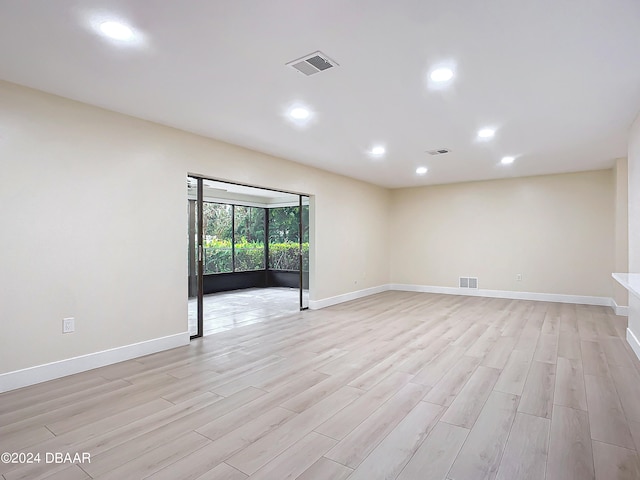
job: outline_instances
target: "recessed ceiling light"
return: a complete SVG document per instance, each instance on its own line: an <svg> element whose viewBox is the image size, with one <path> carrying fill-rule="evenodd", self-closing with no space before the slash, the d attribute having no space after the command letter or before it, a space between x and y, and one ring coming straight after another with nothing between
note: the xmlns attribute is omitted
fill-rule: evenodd
<svg viewBox="0 0 640 480"><path fill-rule="evenodd" d="M100 31L105 35L111 38L116 40L127 41L133 40L134 36L133 30L128 26L122 23L114 21L105 21L99 25Z"/></svg>
<svg viewBox="0 0 640 480"><path fill-rule="evenodd" d="M441 67L443 68L438 68L434 70L430 73L430 79L435 82L446 82L452 79L454 75L452 69L445 67Z"/></svg>
<svg viewBox="0 0 640 480"><path fill-rule="evenodd" d="M295 108L290 109L289 114L293 119L298 120L304 120L309 118L310 116L310 112L307 108L301 107L295 107Z"/></svg>
<svg viewBox="0 0 640 480"><path fill-rule="evenodd" d="M477 134L478 138L484 139L488 139L493 138L495 134L495 130L490 128L484 128L480 130L479 130Z"/></svg>
<svg viewBox="0 0 640 480"><path fill-rule="evenodd" d="M385 154L386 150L384 146L378 145L372 148L370 152L371 154L372 155L377 156L381 156Z"/></svg>
<svg viewBox="0 0 640 480"><path fill-rule="evenodd" d="M501 159L501 163L505 165L511 164L514 162L515 158L512 156L506 156Z"/></svg>
<svg viewBox="0 0 640 480"><path fill-rule="evenodd" d="M416 174L421 175L425 175L428 171L427 167L425 167L421 166L423 167L418 167L416 170Z"/></svg>
<svg viewBox="0 0 640 480"><path fill-rule="evenodd" d="M316 119L316 113L304 103L300 102L296 102L290 104L283 109L282 114L285 119L293 126L296 128L303 129L308 128Z"/></svg>

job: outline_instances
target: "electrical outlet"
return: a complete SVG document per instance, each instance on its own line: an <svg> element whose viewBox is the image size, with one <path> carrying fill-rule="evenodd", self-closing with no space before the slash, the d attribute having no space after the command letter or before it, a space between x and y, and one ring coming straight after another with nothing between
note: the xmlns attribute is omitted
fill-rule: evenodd
<svg viewBox="0 0 640 480"><path fill-rule="evenodd" d="M68 318L64 318L63 321L63 333L71 333L75 331L75 320L72 316Z"/></svg>
<svg viewBox="0 0 640 480"><path fill-rule="evenodd" d="M517 275L516 273L516 281L522 281L522 274L518 273Z"/></svg>

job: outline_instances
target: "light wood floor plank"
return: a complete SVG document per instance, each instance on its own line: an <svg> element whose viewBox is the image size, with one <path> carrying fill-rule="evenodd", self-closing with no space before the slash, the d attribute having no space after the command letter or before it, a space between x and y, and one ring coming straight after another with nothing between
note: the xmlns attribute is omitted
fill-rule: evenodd
<svg viewBox="0 0 640 480"><path fill-rule="evenodd" d="M522 393L528 374L531 363L531 356L528 352L520 350L514 350L509 358L494 387L495 390L505 393L509 393L520 396ZM537 341L534 338L533 343Z"/></svg>
<svg viewBox="0 0 640 480"><path fill-rule="evenodd" d="M21 450L32 445L43 442L49 439L55 438L55 435L48 429L44 426L33 426L7 434L6 434L0 438L0 452Z"/></svg>
<svg viewBox="0 0 640 480"><path fill-rule="evenodd" d="M580 360L569 359L562 357L558 357L554 395L553 400L554 404L565 406L586 411L587 405L582 364Z"/></svg>
<svg viewBox="0 0 640 480"><path fill-rule="evenodd" d="M464 353L464 348L460 347L449 346L416 374L412 380L412 382L427 386L434 386L450 368L451 364L458 360Z"/></svg>
<svg viewBox="0 0 640 480"><path fill-rule="evenodd" d="M296 480L346 480L351 474L353 470L338 463L328 459L326 457L322 457L299 476Z"/></svg>
<svg viewBox="0 0 640 480"><path fill-rule="evenodd" d="M304 411L315 405L323 399L328 397L339 390L352 379L357 376L360 368L352 366L346 367L342 373L332 375L318 383L294 396L283 401L280 405L285 408L299 413Z"/></svg>
<svg viewBox="0 0 640 480"><path fill-rule="evenodd" d="M531 328L526 325L522 332L514 348L515 351L519 351L524 353L530 361L532 361L535 353L540 335L539 331L531 331Z"/></svg>
<svg viewBox="0 0 640 480"><path fill-rule="evenodd" d="M223 384L214 386L210 390L222 396L229 396L245 388L250 386L268 391L274 387L276 383L283 377L292 378L295 374L299 372L298 368L301 364L304 367L309 367L315 362L318 357L326 358L331 356L324 354L322 355L315 355L311 358L307 357L292 357L289 362L283 358L282 361L276 363ZM307 369L312 371L312 368Z"/></svg>
<svg viewBox="0 0 640 480"><path fill-rule="evenodd" d="M24 402L24 406L30 406L36 403L49 400L53 397L63 399L66 395L76 393L101 384L109 383L112 380L106 379L99 374L97 369L89 372L84 372L36 384L0 394L3 401L0 407L0 414L2 414L13 411Z"/></svg>
<svg viewBox="0 0 640 480"><path fill-rule="evenodd" d="M470 346L464 354L481 358L485 357L494 346L499 338L501 337L501 333L499 329L492 326L489 326L485 332Z"/></svg>
<svg viewBox="0 0 640 480"><path fill-rule="evenodd" d="M166 408L115 429L102 432L98 432L79 439L75 436L75 431L54 438L30 447L29 452L40 453L43 457L47 452L64 451L90 452L94 462L98 455L123 444L133 439L180 420L195 416L203 409L209 409L220 400L220 396L210 393L205 393L198 397L179 405ZM38 478L46 473L59 469L58 466L48 465L42 463L17 466L4 464L0 463L0 468L6 468L7 475L15 479L25 479ZM256 391L246 391L246 395L264 392ZM242 398L235 398L241 403Z"/></svg>
<svg viewBox="0 0 640 480"><path fill-rule="evenodd" d="M351 468L356 468L389 432L393 430L396 426L418 403L425 393L428 387L409 383L372 414L342 440L330 451L325 456L330 459Z"/></svg>
<svg viewBox="0 0 640 480"><path fill-rule="evenodd" d="M596 341L599 339L599 335L593 319L591 314L588 314L579 316L577 323L578 325L579 335L582 341Z"/></svg>
<svg viewBox="0 0 640 480"><path fill-rule="evenodd" d="M1 480L98 478L203 479L245 480L254 477L336 480L354 478L445 479L540 478L541 464L546 464L546 480L637 477L637 452L640 447L640 362L626 341L627 318L615 316L609 307L393 291L389 291L318 310L292 313L276 317L266 306L250 314L233 314L232 304L219 306L229 322L215 334L196 340L192 344L0 395L0 451L47 452L91 452L92 464L0 464ZM544 433L550 422L549 443L545 450Z"/></svg>
<svg viewBox="0 0 640 480"><path fill-rule="evenodd" d="M499 369L503 369L505 366L517 342L516 337L502 336L497 339L497 340L493 347L482 360L481 364L488 367Z"/></svg>
<svg viewBox="0 0 640 480"><path fill-rule="evenodd" d="M73 466L62 469L51 475L46 476L46 480L84 480L91 479L91 477L77 465L73 465Z"/></svg>
<svg viewBox="0 0 640 480"><path fill-rule="evenodd" d="M619 336L615 326L608 315L604 314L594 316L595 326L596 324L596 330L600 338L613 337L617 337Z"/></svg>
<svg viewBox="0 0 640 480"><path fill-rule="evenodd" d="M87 411L94 412L99 410L100 406L99 398L103 398L107 401L120 395L122 390L129 393L141 393L138 389L125 380L115 380L106 384L102 384L71 395L67 395L60 399L50 398L42 402L20 410L8 412L0 416L0 436L36 425L51 423L64 420ZM168 376L165 381L170 381Z"/></svg>
<svg viewBox="0 0 640 480"><path fill-rule="evenodd" d="M423 349L416 352L398 366L397 370L405 373L416 374L419 372L440 353L449 346L450 341L440 336L438 330L434 328L431 334L434 339L430 344Z"/></svg>
<svg viewBox="0 0 640 480"><path fill-rule="evenodd" d="M550 426L550 420L532 415L517 413L508 440L497 475L497 480L545 480L546 463L548 452L548 442Z"/></svg>
<svg viewBox="0 0 640 480"><path fill-rule="evenodd" d="M222 463L213 469L196 478L196 480L244 480L249 477L236 469L230 466L225 463Z"/></svg>
<svg viewBox="0 0 640 480"><path fill-rule="evenodd" d="M534 357L535 361L553 364L556 363L558 347L558 335L548 334L541 334L539 338Z"/></svg>
<svg viewBox="0 0 640 480"><path fill-rule="evenodd" d="M325 453L337 443L336 440L314 432L311 432L304 437L273 460L267 464L250 477L253 480L270 480L274 479L285 480L292 480L298 478L303 472L309 468Z"/></svg>
<svg viewBox="0 0 640 480"><path fill-rule="evenodd" d="M363 395L358 399L343 409L334 416L315 429L315 431L322 434L338 440L341 440L367 418L411 380L412 375L401 372L396 372L383 380L377 385Z"/></svg>
<svg viewBox="0 0 640 480"><path fill-rule="evenodd" d="M436 424L444 409L443 407L425 402L419 402L417 406L389 433L372 452L357 468L353 473L349 480L395 479Z"/></svg>
<svg viewBox="0 0 640 480"><path fill-rule="evenodd" d="M452 344L454 346L464 348L465 352L472 344L476 342L481 335L486 331L487 325L480 323L474 323L461 334Z"/></svg>
<svg viewBox="0 0 640 480"><path fill-rule="evenodd" d="M168 466L149 477L149 480L173 480L179 478L183 480L195 479L213 469L220 463L239 451L255 442L281 426L297 414L282 408L278 407L267 411L252 421L248 421L234 430L220 437L216 440L191 453L180 460Z"/></svg>
<svg viewBox="0 0 640 480"><path fill-rule="evenodd" d="M586 412L556 405L553 408L546 475L546 480L594 480L593 458L588 416Z"/></svg>
<svg viewBox="0 0 640 480"><path fill-rule="evenodd" d="M489 480L494 478L499 468L501 459L516 412L518 397L514 395L497 392L492 392L455 461L448 475L451 480Z"/></svg>
<svg viewBox="0 0 640 480"><path fill-rule="evenodd" d="M396 480L440 480L445 478L468 435L469 430L464 428L448 424L440 421L434 428L399 475Z"/></svg>
<svg viewBox="0 0 640 480"><path fill-rule="evenodd" d="M476 357L463 356L451 367L446 375L425 395L424 400L428 402L446 406L450 405L476 370L480 359Z"/></svg>
<svg viewBox="0 0 640 480"><path fill-rule="evenodd" d="M636 447L636 451L640 453L640 422L630 421L629 422L629 427Z"/></svg>
<svg viewBox="0 0 640 480"><path fill-rule="evenodd" d="M585 375L585 383L590 426L592 439L628 448L634 448L634 443L615 388L613 381L607 377Z"/></svg>
<svg viewBox="0 0 640 480"><path fill-rule="evenodd" d="M576 315L569 316L565 316L560 319L560 333L567 333L575 337L579 337L579 332Z"/></svg>
<svg viewBox="0 0 640 480"><path fill-rule="evenodd" d="M551 416L556 378L555 372L556 366L552 364L534 361L530 368L518 409L519 412L546 418L550 418Z"/></svg>
<svg viewBox="0 0 640 480"><path fill-rule="evenodd" d="M593 450L596 480L635 480L640 479L640 460L635 450L631 450L597 441L593 441Z"/></svg>
<svg viewBox="0 0 640 480"><path fill-rule="evenodd" d="M309 372L305 378L296 378L293 381L242 405L227 413L197 428L196 431L213 440L215 440L241 427L250 421L259 417L268 411L279 405L287 399L315 385L327 377L327 375L316 372Z"/></svg>
<svg viewBox="0 0 640 480"><path fill-rule="evenodd" d="M47 382L37 385L2 394L2 402L0 405L0 419L4 414L11 413L15 413L38 404L40 411L46 411L46 402L55 398L55 404L61 404L63 400L66 396L74 396L81 392L85 392L92 388L107 384L114 380L119 380L116 378L109 380L101 376L89 377L78 375L71 375L71 376L51 382ZM49 386L48 391L42 388L43 384ZM60 382L60 386L54 386L56 382ZM61 380L66 380L67 383L62 383ZM16 392L22 392L18 396ZM35 414L31 411L30 415Z"/></svg>
<svg viewBox="0 0 640 480"><path fill-rule="evenodd" d="M515 305L518 307L514 310L507 316L507 320L502 330L502 336L509 336L513 337L517 340L524 329L528 316L532 310L532 306L527 306L523 303L519 302Z"/></svg>
<svg viewBox="0 0 640 480"><path fill-rule="evenodd" d="M558 350L558 356L569 359L581 359L582 357L581 353L580 338L579 336L570 331L560 331L559 337Z"/></svg>
<svg viewBox="0 0 640 480"><path fill-rule="evenodd" d="M610 365L610 371L626 417L630 421L640 422L640 375L636 369L632 368L615 365Z"/></svg>
<svg viewBox="0 0 640 480"><path fill-rule="evenodd" d="M319 402L312 407L295 417L267 435L254 442L225 461L247 475L253 474L303 437L336 413L362 395L363 391L348 386L344 386L333 394Z"/></svg>
<svg viewBox="0 0 640 480"><path fill-rule="evenodd" d="M207 438L192 431L176 438L167 439L163 444L125 463L110 469L101 475L92 477L104 480L117 480L125 478L145 478L168 465L186 456L192 451L194 451L211 442Z"/></svg>
<svg viewBox="0 0 640 480"><path fill-rule="evenodd" d="M372 388L397 369L398 365L406 361L416 352L420 350L420 338L399 351L392 354L347 384L360 389L368 390Z"/></svg>
<svg viewBox="0 0 640 480"><path fill-rule="evenodd" d="M542 334L549 335L555 335L557 336L559 332L560 320L559 314L550 310L548 310L545 316L541 331Z"/></svg>
<svg viewBox="0 0 640 480"><path fill-rule="evenodd" d="M442 421L467 428L471 428L474 424L483 407L485 401L489 396L500 374L500 370L479 366L447 410L443 416Z"/></svg>
<svg viewBox="0 0 640 480"><path fill-rule="evenodd" d="M628 368L635 368L632 361L623 344L627 341L620 338L606 337L600 339L599 342L605 354L609 365L615 365Z"/></svg>
<svg viewBox="0 0 640 480"><path fill-rule="evenodd" d="M227 413L237 406L256 398L265 393L251 387L236 394L211 404L205 408L201 408L167 423L151 424L148 431L135 429L130 431L130 436L124 437L125 441L120 443L106 450L104 444L99 450L89 465L85 465L84 469L93 477L101 475L140 456L156 449L164 444L167 440L194 430L200 425Z"/></svg>
<svg viewBox="0 0 640 480"><path fill-rule="evenodd" d="M582 362L583 364L584 374L602 376L609 376L609 369L605 354L598 342L590 341L581 341Z"/></svg>

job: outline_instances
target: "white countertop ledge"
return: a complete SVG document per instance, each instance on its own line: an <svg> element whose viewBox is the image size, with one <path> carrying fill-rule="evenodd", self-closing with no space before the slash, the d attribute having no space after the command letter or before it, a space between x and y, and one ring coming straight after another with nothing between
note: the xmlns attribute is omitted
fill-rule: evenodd
<svg viewBox="0 0 640 480"><path fill-rule="evenodd" d="M612 277L627 289L631 293L636 296L640 298L640 273L613 273Z"/></svg>

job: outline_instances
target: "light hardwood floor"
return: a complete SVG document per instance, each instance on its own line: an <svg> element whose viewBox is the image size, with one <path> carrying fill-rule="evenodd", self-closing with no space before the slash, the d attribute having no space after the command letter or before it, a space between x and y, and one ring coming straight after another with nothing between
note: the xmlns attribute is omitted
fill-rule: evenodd
<svg viewBox="0 0 640 480"><path fill-rule="evenodd" d="M264 322L300 311L299 289L271 287L273 288L251 288L204 295L203 302L203 334L208 335L255 323ZM192 335L197 334L197 298L190 298L188 302L188 316L189 330ZM308 297L308 290L304 290L304 295Z"/></svg>
<svg viewBox="0 0 640 480"><path fill-rule="evenodd" d="M179 348L0 395L0 452L40 452L43 462L27 465L0 463L3 479L116 479L338 480L342 479L457 480L589 480L640 479L640 364L624 340L626 318L614 316L608 308L588 306L400 292L388 292L317 311L302 312L217 333ZM90 453L91 463L62 464L44 463L46 452Z"/></svg>

